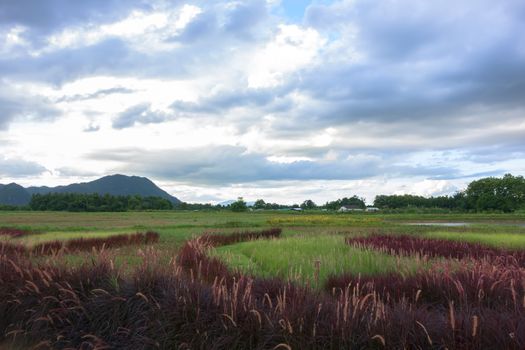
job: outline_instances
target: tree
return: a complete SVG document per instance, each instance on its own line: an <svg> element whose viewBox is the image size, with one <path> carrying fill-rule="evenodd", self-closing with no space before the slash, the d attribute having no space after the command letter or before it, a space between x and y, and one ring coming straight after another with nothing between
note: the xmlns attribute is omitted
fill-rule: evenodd
<svg viewBox="0 0 525 350"><path fill-rule="evenodd" d="M500 210L506 212L511 212L525 207L525 179L521 176L514 176L510 174L506 174L501 178L490 177L484 178L471 182L468 186L465 192L467 204L468 208L478 211L495 210Z"/></svg>
<svg viewBox="0 0 525 350"><path fill-rule="evenodd" d="M312 200L308 199L303 202L300 207L303 209L315 209L317 206Z"/></svg>
<svg viewBox="0 0 525 350"><path fill-rule="evenodd" d="M331 202L327 202L324 207L327 209L333 210L337 210L342 206L354 206L358 208L365 209L366 207L364 200L364 199L360 198L355 195L351 197L345 197Z"/></svg>
<svg viewBox="0 0 525 350"><path fill-rule="evenodd" d="M242 212L247 211L248 208L246 203L243 199L243 197L238 197L237 201L233 203L230 205L230 209L235 212Z"/></svg>
<svg viewBox="0 0 525 350"><path fill-rule="evenodd" d="M253 206L254 209L265 209L266 207L266 203L263 199L260 199L256 200Z"/></svg>

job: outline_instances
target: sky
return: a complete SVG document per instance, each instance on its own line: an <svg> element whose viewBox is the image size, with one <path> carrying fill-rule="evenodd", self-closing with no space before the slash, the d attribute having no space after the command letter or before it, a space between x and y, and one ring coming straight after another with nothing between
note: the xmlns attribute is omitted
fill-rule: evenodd
<svg viewBox="0 0 525 350"><path fill-rule="evenodd" d="M417 194L426 196L452 194L481 176L525 175L525 2L521 0L490 1L356 0L345 1L267 0L240 1L94 0L90 1L50 0L1 0L0 5L0 182L51 186L91 180L114 173L146 176L183 201L215 203L242 196L247 200L263 199L270 202L299 203L308 198L320 203L356 194L371 203L377 194Z"/></svg>

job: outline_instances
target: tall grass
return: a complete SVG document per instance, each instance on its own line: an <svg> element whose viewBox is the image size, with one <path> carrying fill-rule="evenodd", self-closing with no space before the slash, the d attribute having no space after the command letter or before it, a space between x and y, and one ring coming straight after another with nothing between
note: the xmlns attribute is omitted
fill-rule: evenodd
<svg viewBox="0 0 525 350"><path fill-rule="evenodd" d="M318 287L322 286L329 275L345 273L368 275L384 274L395 271L407 273L413 273L419 268L426 267L428 263L416 258L395 257L371 250L365 250L351 247L344 244L344 237L340 236L327 235L314 237L295 237L266 241L250 241L221 247L210 251L212 256L221 258L232 269L247 274L264 277L276 277L308 284Z"/></svg>
<svg viewBox="0 0 525 350"><path fill-rule="evenodd" d="M34 233L30 231L22 229L6 227L0 227L0 236L7 236L12 238L16 238L21 237L32 234Z"/></svg>
<svg viewBox="0 0 525 350"><path fill-rule="evenodd" d="M394 255L412 255L434 257L441 257L459 259L496 259L502 257L510 257L516 261L520 266L525 266L525 250L510 250L492 247L476 242L466 242L458 240L438 239L417 237L405 235L372 235L364 237L346 237L346 243L352 246L364 248L375 249Z"/></svg>
<svg viewBox="0 0 525 350"><path fill-rule="evenodd" d="M469 232L458 234L458 233L443 231L439 231L437 232L430 232L425 234L424 236L429 238L450 240L473 243L478 243L501 249L525 249L525 234L511 233L485 233Z"/></svg>
<svg viewBox="0 0 525 350"><path fill-rule="evenodd" d="M198 238L206 244L214 247L228 245L236 243L241 242L252 240L274 238L280 237L282 233L282 229L278 228L271 228L266 230L256 231L252 231L236 232L228 234L205 233Z"/></svg>
<svg viewBox="0 0 525 350"><path fill-rule="evenodd" d="M229 283L219 276L209 285L174 263L160 265L155 251L148 251L142 265L130 276L121 274L104 255L80 267L62 267L46 264L36 267L21 259L0 257L0 342L55 348L196 349L338 349L342 348L361 349L522 349L525 345L525 314L522 290L516 288L511 298L506 294L500 297L513 301L501 309L469 302L466 297L462 303L452 300L445 306L420 301L383 299L380 293L355 286L335 295L322 294L276 279L254 279L241 277ZM523 281L523 270L513 270L517 284Z"/></svg>
<svg viewBox="0 0 525 350"><path fill-rule="evenodd" d="M417 274L403 275L397 273L375 276L360 276L348 274L333 275L329 277L325 286L325 290L334 294L347 293L355 288L364 293L375 293L385 300L394 300L398 302L405 300L415 303L424 303L445 308L452 302L457 306L465 308L477 308L490 307L501 311L525 308L525 270L517 265L515 261L502 258L493 261L481 260L472 260L460 265L451 265L446 262L439 263L426 270L420 270Z"/></svg>
<svg viewBox="0 0 525 350"><path fill-rule="evenodd" d="M100 238L84 238L72 239L64 241L54 241L46 242L30 246L7 242L0 242L0 254L13 255L46 255L63 252L73 253L83 251L89 251L95 249L110 248L115 248L129 245L152 244L158 242L159 238L159 234L153 231L149 231L145 233L123 234Z"/></svg>

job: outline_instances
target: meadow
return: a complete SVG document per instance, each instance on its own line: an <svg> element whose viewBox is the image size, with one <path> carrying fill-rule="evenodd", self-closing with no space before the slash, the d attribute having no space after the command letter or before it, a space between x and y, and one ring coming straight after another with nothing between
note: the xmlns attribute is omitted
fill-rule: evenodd
<svg viewBox="0 0 525 350"><path fill-rule="evenodd" d="M343 235L299 236L278 239L249 241L217 248L211 254L226 262L229 267L251 275L269 278L277 276L283 279L319 287L325 283L329 275L347 273L366 276L391 273L395 271L407 274L413 273L428 263L419 259L403 257L395 257L372 250L354 248L344 243Z"/></svg>
<svg viewBox="0 0 525 350"><path fill-rule="evenodd" d="M15 349L37 348L126 349L158 348L267 349L377 349L441 349L524 349L525 343L525 214L423 214L345 213L264 211L243 213L159 211L112 213L0 212L0 348ZM457 226L427 225L430 223L469 223Z"/></svg>

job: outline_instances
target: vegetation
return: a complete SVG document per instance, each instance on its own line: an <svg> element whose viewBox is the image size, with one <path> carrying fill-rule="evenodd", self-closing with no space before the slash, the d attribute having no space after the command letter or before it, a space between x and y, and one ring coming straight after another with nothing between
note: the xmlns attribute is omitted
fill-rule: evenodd
<svg viewBox="0 0 525 350"><path fill-rule="evenodd" d="M31 234L31 232L30 231L16 228L4 227L0 227L0 236L10 236L8 237L16 238L24 236Z"/></svg>
<svg viewBox="0 0 525 350"><path fill-rule="evenodd" d="M324 208L332 210L337 210L341 208L342 206L355 207L361 209L365 209L366 205L364 199L356 196L354 196L349 198L345 197L341 199L335 200L337 201L327 202L324 206Z"/></svg>
<svg viewBox="0 0 525 350"><path fill-rule="evenodd" d="M349 272L356 275L370 275L383 274L395 271L414 272L420 263L406 258L397 258L370 250L364 250L356 249L344 244L344 236L329 236L315 237L293 237L267 241L253 241L224 246L216 249L212 254L227 262L228 266L239 271L255 276L270 277L279 277L285 280L298 281L302 283L309 283L314 286L321 286L329 275Z"/></svg>
<svg viewBox="0 0 525 350"><path fill-rule="evenodd" d="M48 241L32 245L27 245L18 243L4 242L0 242L0 254L15 255L43 255L56 254L60 252L64 252L73 253L83 251L90 251L94 249L115 248L129 245L152 244L158 242L159 234L155 232L149 231L144 233L112 235L107 237L97 238L93 237L87 238L76 238L76 239Z"/></svg>
<svg viewBox="0 0 525 350"><path fill-rule="evenodd" d="M455 240L446 239L424 238L405 235L371 235L362 237L347 237L346 243L355 247L374 249L395 255L403 255L401 256L413 255L433 257L441 257L459 259L487 259L491 260L503 258L511 258L519 266L525 267L525 249L504 249L488 246L475 239L476 235L468 242L461 239ZM523 239L517 242L523 244ZM435 235L432 232L430 236ZM484 237L479 235L476 237Z"/></svg>
<svg viewBox="0 0 525 350"><path fill-rule="evenodd" d="M505 212L511 212L516 210L525 208L525 180L523 176L514 176L507 174L501 178L490 177L477 180L470 183L465 191L465 195L468 208L478 211L497 210Z"/></svg>
<svg viewBox="0 0 525 350"><path fill-rule="evenodd" d="M47 211L65 211L80 212L84 211L91 212L109 212L135 210L163 210L172 209L173 205L169 200L159 197L142 197L137 195L129 196L113 196L108 194L100 195L96 193L90 194L68 193L51 193L47 194L36 194L32 196L29 206L32 210Z"/></svg>
<svg viewBox="0 0 525 350"><path fill-rule="evenodd" d="M230 209L234 212L243 212L248 210L247 204L246 203L243 199L242 197L239 197L237 201L236 201L230 205Z"/></svg>
<svg viewBox="0 0 525 350"><path fill-rule="evenodd" d="M228 206L214 205L207 203L184 203L162 191L145 178L124 177L116 175L97 180L87 184L76 184L68 186L68 192L77 189L80 193L46 193L53 189L45 188L30 188L34 193L28 207L23 206L3 205L0 197L0 210L22 210L26 208L33 210L78 211L116 211L139 210L167 210L171 209L212 211L229 210L236 212L248 211L248 207L245 201L241 197L235 202ZM525 210L525 179L521 176L506 175L501 178L488 177L471 182L466 189L451 196L426 197L414 195L377 195L374 201L374 206L379 208L386 212L415 212L419 213L460 212L512 212ZM265 202L262 198L254 202L253 209L258 210L274 210L296 208L300 208L311 211L319 209L336 211L344 206L360 209L366 209L365 200L355 195L328 202L319 207L312 199L305 200L302 204L286 205ZM148 196L126 195L120 196L95 194L86 194L86 190L91 188L106 192L112 187L109 185L123 181L137 184L142 192L159 194L159 196ZM127 191L124 187L120 186L121 193ZM12 185L3 186L4 190L8 187Z"/></svg>
<svg viewBox="0 0 525 350"><path fill-rule="evenodd" d="M525 232L523 213L388 214L376 213L269 212L261 211L237 213L229 211L213 212L152 211L147 212L90 213L52 212L1 212L2 242L22 246L26 251L3 251L0 258L0 348L19 348L169 348L287 349L291 348L424 349L521 349L525 347L525 272L522 257L525 253L520 240ZM65 246L75 243L77 248L68 254L46 255L32 249L51 240ZM463 227L406 226L407 222L432 222L437 220L471 222L477 224ZM134 243L120 237L123 232L159 232L152 241L138 240Z"/></svg>
<svg viewBox="0 0 525 350"><path fill-rule="evenodd" d="M275 203L268 203L263 200L264 199L259 199L254 202L253 209L261 210L265 209L266 210L270 210L287 209L293 206L288 205L284 205Z"/></svg>
<svg viewBox="0 0 525 350"><path fill-rule="evenodd" d="M515 249L525 249L525 235L513 233L491 233L471 232L460 234L447 231L438 231L438 232L425 233L425 237L444 240L451 240L474 243L478 243L498 248Z"/></svg>
<svg viewBox="0 0 525 350"><path fill-rule="evenodd" d="M407 195L380 195L375 198L374 206L384 209L395 209L412 207L425 208L440 208L452 210L473 211L479 212L490 211L494 211L511 212L525 208L525 179L521 176L515 176L507 174L501 178L490 177L477 180L470 183L464 192L459 192L452 196L442 196L426 198L421 196Z"/></svg>
<svg viewBox="0 0 525 350"><path fill-rule="evenodd" d="M374 201L374 206L383 209L393 209L408 208L412 207L417 208L439 208L451 210L455 210L466 209L465 197L463 193L458 193L453 196L445 196L431 197L429 198L421 196L405 194L403 195L377 195Z"/></svg>

